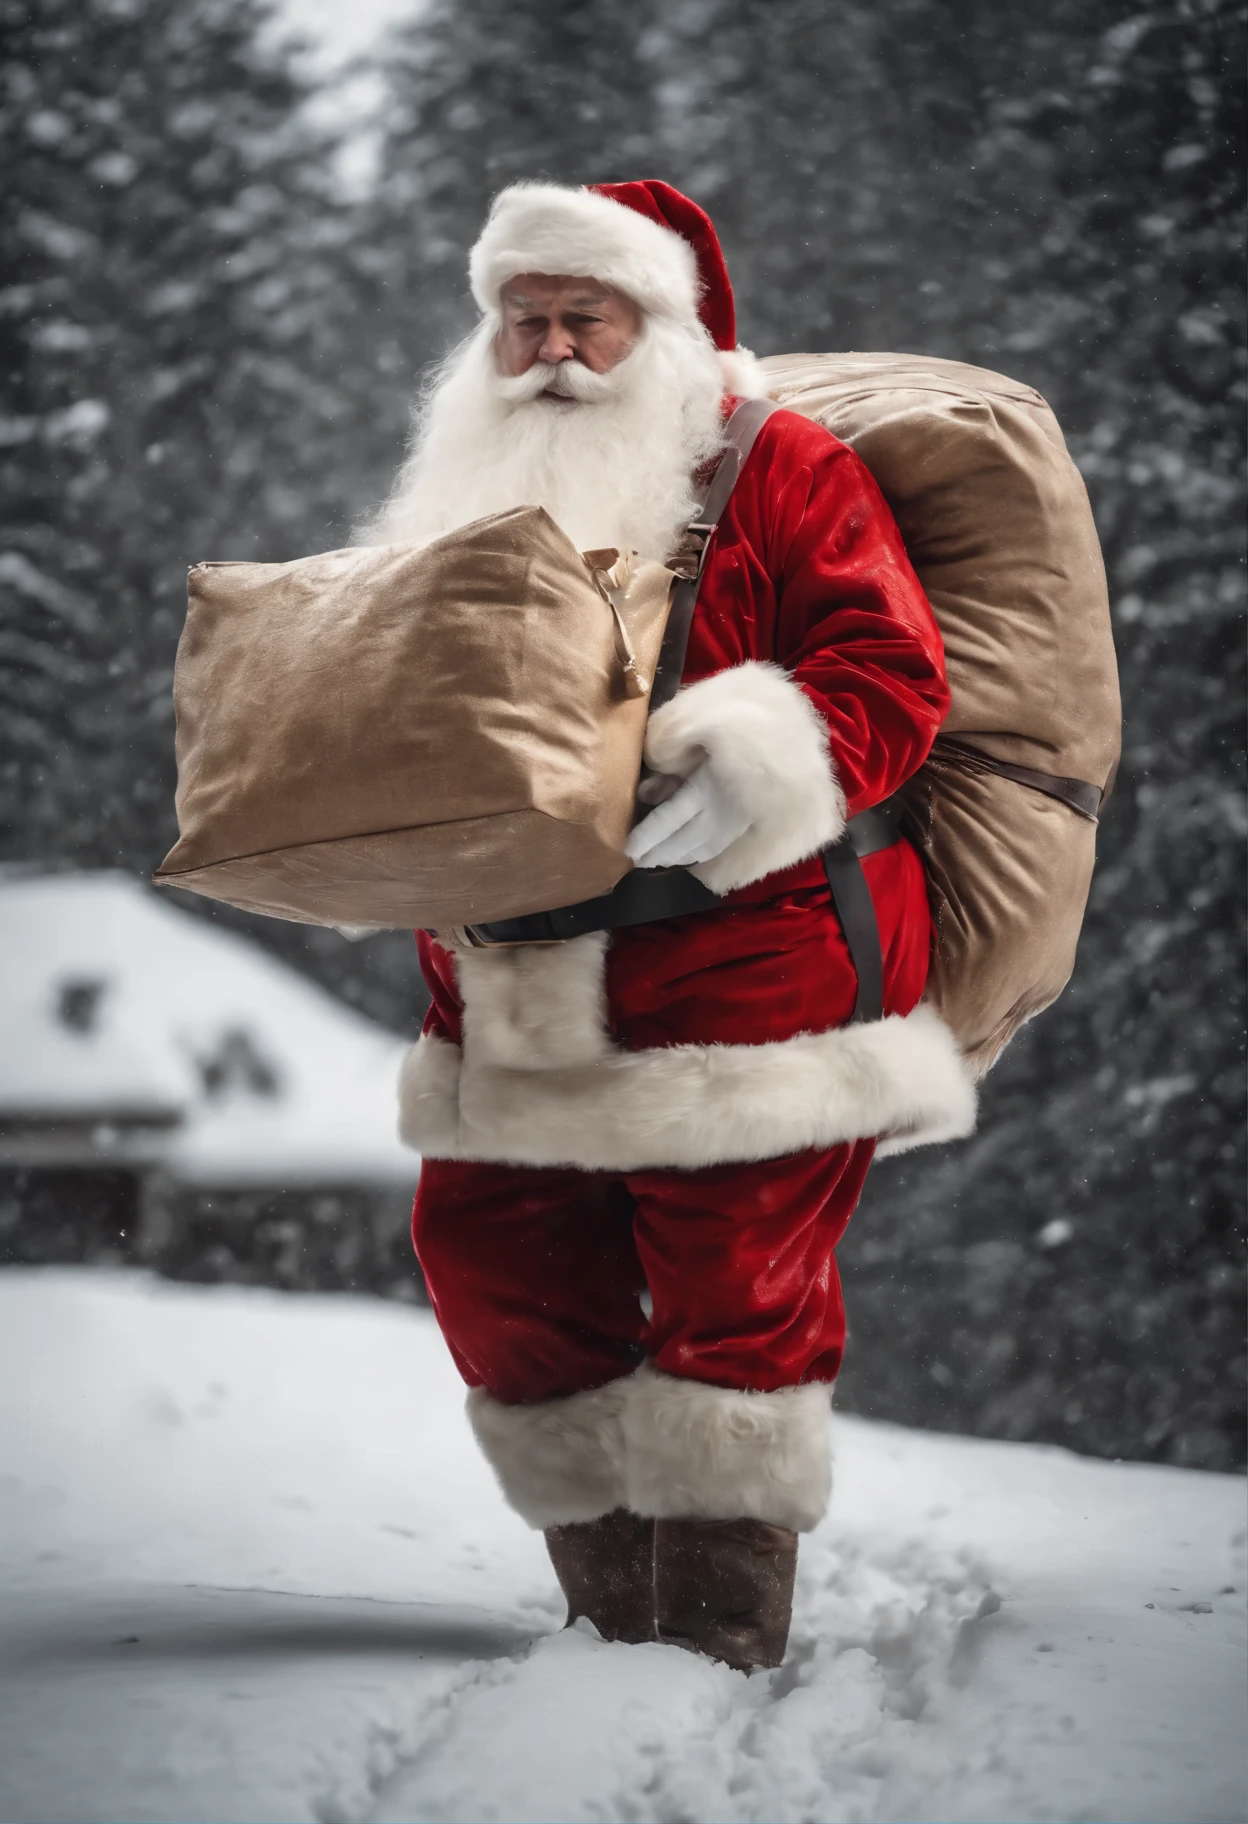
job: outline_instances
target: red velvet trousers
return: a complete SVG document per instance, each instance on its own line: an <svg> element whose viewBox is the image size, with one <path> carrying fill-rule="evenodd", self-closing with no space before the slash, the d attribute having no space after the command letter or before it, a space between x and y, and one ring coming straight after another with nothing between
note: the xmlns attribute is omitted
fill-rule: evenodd
<svg viewBox="0 0 1248 1824"><path fill-rule="evenodd" d="M424 1161L413 1217L413 1238L437 1318L464 1380L508 1403L529 1402L591 1389L633 1371L645 1355L670 1374L730 1388L764 1391L836 1377L844 1348L845 1320L834 1251L859 1197L876 1143L868 1141L761 1162L691 1171L655 1170L618 1174L435 1160ZM640 1299L647 1290L652 1310L647 1318Z"/></svg>

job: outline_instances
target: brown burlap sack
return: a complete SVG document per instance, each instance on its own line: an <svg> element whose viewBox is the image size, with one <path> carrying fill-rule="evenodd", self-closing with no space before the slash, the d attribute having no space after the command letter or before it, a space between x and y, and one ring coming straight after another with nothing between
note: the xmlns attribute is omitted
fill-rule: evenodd
<svg viewBox="0 0 1248 1824"><path fill-rule="evenodd" d="M580 555L543 509L522 508L476 522L429 545L346 549L283 564L200 564L190 572L188 614L175 669L179 840L154 878L254 911L302 922L386 927L459 925L511 917L606 893L631 866L622 849L634 812L649 692L666 619L672 574L655 563L617 569L615 552Z"/></svg>
<svg viewBox="0 0 1248 1824"><path fill-rule="evenodd" d="M938 937L927 995L947 1020L975 1070L984 1072L1020 1025L1051 1002L1069 979L1094 864L1096 825L1064 802L987 770L968 749L1003 762L1109 789L1120 750L1120 706L1104 571L1086 492L1047 403L1031 388L983 370L933 358L887 354L785 355L763 361L773 398L817 420L860 454L887 498L942 630L953 702L942 737L908 792L915 836L926 860Z"/></svg>

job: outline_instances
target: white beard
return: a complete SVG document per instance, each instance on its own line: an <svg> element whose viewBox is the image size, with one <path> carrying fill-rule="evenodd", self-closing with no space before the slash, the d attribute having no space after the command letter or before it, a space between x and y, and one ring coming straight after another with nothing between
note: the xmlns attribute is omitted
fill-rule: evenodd
<svg viewBox="0 0 1248 1824"><path fill-rule="evenodd" d="M418 411L413 445L388 501L358 535L366 543L425 542L481 517L524 505L542 505L580 550L615 546L661 561L671 555L699 503L692 486L695 471L722 446L720 365L709 339L661 318L648 318L634 348L619 365L602 376L574 362L536 367L512 379L499 374L494 349L498 320L491 313L435 374ZM538 396L544 388L560 391L573 402L563 404Z"/></svg>

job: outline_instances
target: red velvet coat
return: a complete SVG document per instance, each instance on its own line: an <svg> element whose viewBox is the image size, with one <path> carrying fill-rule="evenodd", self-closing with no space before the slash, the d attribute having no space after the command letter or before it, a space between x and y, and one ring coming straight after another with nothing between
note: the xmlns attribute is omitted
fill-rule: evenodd
<svg viewBox="0 0 1248 1824"><path fill-rule="evenodd" d="M651 719L650 763L670 772L674 752L724 765L755 819L755 833L698 873L728 897L723 909L534 952L453 953L424 933L417 940L434 1003L403 1086L404 1132L426 1154L602 1168L670 1165L687 1168L890 1134L895 1148L967 1129L971 1096L949 1035L929 1011L843 1031L855 1001L856 979L817 855L844 818L888 798L922 763L949 706L939 631L887 505L859 457L814 422L783 409L766 419L711 543L692 629L681 693ZM886 1015L911 1015L926 983L931 922L921 861L904 840L864 862L881 931ZM463 996L469 999L467 1052L461 1057Z"/></svg>

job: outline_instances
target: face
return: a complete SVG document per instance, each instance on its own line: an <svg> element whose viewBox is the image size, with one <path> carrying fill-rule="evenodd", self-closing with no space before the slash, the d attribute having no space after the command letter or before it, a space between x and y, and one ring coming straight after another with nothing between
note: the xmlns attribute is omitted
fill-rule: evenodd
<svg viewBox="0 0 1248 1824"><path fill-rule="evenodd" d="M626 357L636 341L643 320L640 308L630 298L594 279L535 273L519 275L504 286L500 298L501 323L496 344L500 369L508 376L521 375L538 362L553 366L566 361L578 362L595 373L606 373Z"/></svg>

